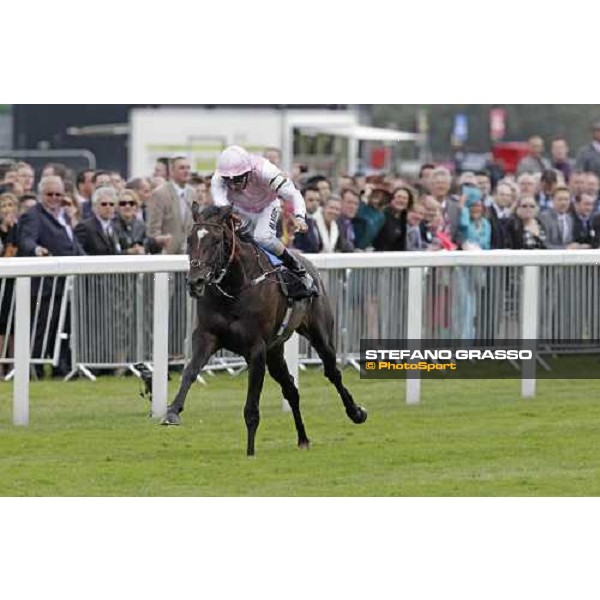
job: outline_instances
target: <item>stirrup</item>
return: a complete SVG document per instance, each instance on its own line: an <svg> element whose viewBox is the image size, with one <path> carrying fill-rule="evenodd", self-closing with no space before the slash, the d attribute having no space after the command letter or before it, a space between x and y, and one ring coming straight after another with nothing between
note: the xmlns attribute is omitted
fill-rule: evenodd
<svg viewBox="0 0 600 600"><path fill-rule="evenodd" d="M307 289L311 289L314 285L314 280L312 276L307 272L305 272L305 274L301 277L301 281L306 285Z"/></svg>
<svg viewBox="0 0 600 600"><path fill-rule="evenodd" d="M306 272L306 273L300 280L308 292L312 292L312 295L318 296L318 291L314 279L310 273Z"/></svg>

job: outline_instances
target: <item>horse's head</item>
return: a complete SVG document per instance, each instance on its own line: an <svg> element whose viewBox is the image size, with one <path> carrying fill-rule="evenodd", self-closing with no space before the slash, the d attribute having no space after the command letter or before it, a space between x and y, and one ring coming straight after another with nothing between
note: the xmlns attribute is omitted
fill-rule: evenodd
<svg viewBox="0 0 600 600"><path fill-rule="evenodd" d="M194 203L193 207L194 225L188 240L188 252L190 259L190 269L187 279L189 294L196 299L202 296L206 285L217 284L221 282L233 260L235 249L235 231L239 224L239 220L233 213L230 207L210 207L201 212L198 205Z"/></svg>

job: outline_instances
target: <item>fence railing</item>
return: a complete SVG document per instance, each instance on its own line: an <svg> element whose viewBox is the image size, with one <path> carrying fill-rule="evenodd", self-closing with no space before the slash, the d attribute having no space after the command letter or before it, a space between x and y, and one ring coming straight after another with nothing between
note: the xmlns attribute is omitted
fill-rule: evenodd
<svg viewBox="0 0 600 600"><path fill-rule="evenodd" d="M344 344L341 358L350 361L358 355L360 338L439 339L547 339L551 341L548 351L560 350L561 342L580 339L600 339L600 320L597 302L600 279L600 251L514 251L499 250L485 252L395 253L310 255L310 259L322 273L338 273L344 280L338 287L344 291L346 299L335 298L334 306L344 305L346 309L337 325L337 334ZM407 403L417 403L420 398L420 379L408 379L406 387ZM386 283L394 276L402 286L396 297L387 295ZM535 394L535 380L529 379L522 382L522 395L527 398ZM353 311L353 297L364 297L360 311Z"/></svg>
<svg viewBox="0 0 600 600"><path fill-rule="evenodd" d="M95 257L8 258L0 260L0 279L15 280L14 363L15 367L13 387L13 422L17 425L27 425L29 421L29 380L32 316L32 304L36 312L40 304L51 314L58 294L41 285L39 278L47 278L54 282L64 280L65 276L94 274L99 275L126 273L154 273L153 304L153 356L154 370L152 408L153 416L160 417L166 415L167 395L168 346L165 342L169 335L169 273L187 271L190 265L187 256L126 256L110 257ZM42 290L39 303L32 296L32 287L34 290ZM98 307L86 307L93 310Z"/></svg>
<svg viewBox="0 0 600 600"><path fill-rule="evenodd" d="M539 338L552 341L547 351L560 352L566 341L600 339L600 251L496 251L480 252L341 254L307 256L320 269L336 318L335 340L341 364L358 366L360 340L365 338L498 340ZM168 315L167 330L162 322L160 350L170 364L182 364L189 358L194 309L185 288L186 257L89 257L62 259L4 259L0 261L0 279L20 275L44 275L57 307L69 299L73 367L78 369L122 367L140 362L156 362L156 299L152 273L158 269L178 271L169 279L165 293L170 309L161 312ZM8 332L0 346L0 363L13 363L9 350L11 317L21 305L12 295L8 278L0 283L0 307L7 309ZM298 365L316 363L320 361L305 341L296 338L289 353L292 373ZM224 351L210 361L207 370L227 369L234 375L245 361ZM44 356L32 355L33 364L57 363L59 339L50 340L41 335L47 345L54 341L53 352ZM34 346L37 328L47 328L47 321L34 319L39 301L33 303L31 342ZM407 396L410 403L419 401L419 380L408 381ZM535 394L535 381L523 382L523 395ZM61 308L58 339L62 336L67 312ZM70 274L76 275L62 288L55 283ZM569 343L569 353L578 349Z"/></svg>

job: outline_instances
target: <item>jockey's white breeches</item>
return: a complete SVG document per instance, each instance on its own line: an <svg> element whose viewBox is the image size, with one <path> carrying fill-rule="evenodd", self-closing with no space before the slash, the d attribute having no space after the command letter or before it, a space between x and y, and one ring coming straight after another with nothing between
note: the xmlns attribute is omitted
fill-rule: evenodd
<svg viewBox="0 0 600 600"><path fill-rule="evenodd" d="M257 244L278 256L284 252L285 248L284 244L277 237L277 225L281 212L280 200L277 199L270 204L258 213L251 213L244 211L238 207L234 207L235 212L243 219L244 226L248 228Z"/></svg>

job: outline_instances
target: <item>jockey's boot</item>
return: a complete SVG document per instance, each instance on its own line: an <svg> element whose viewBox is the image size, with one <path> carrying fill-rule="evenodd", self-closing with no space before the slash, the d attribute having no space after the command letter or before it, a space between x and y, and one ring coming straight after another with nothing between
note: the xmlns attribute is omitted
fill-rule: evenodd
<svg viewBox="0 0 600 600"><path fill-rule="evenodd" d="M284 266L297 276L307 291L313 292L313 295L317 295L317 293L313 278L307 271L294 254L288 251L288 249L284 249L284 253L278 257L282 260Z"/></svg>

